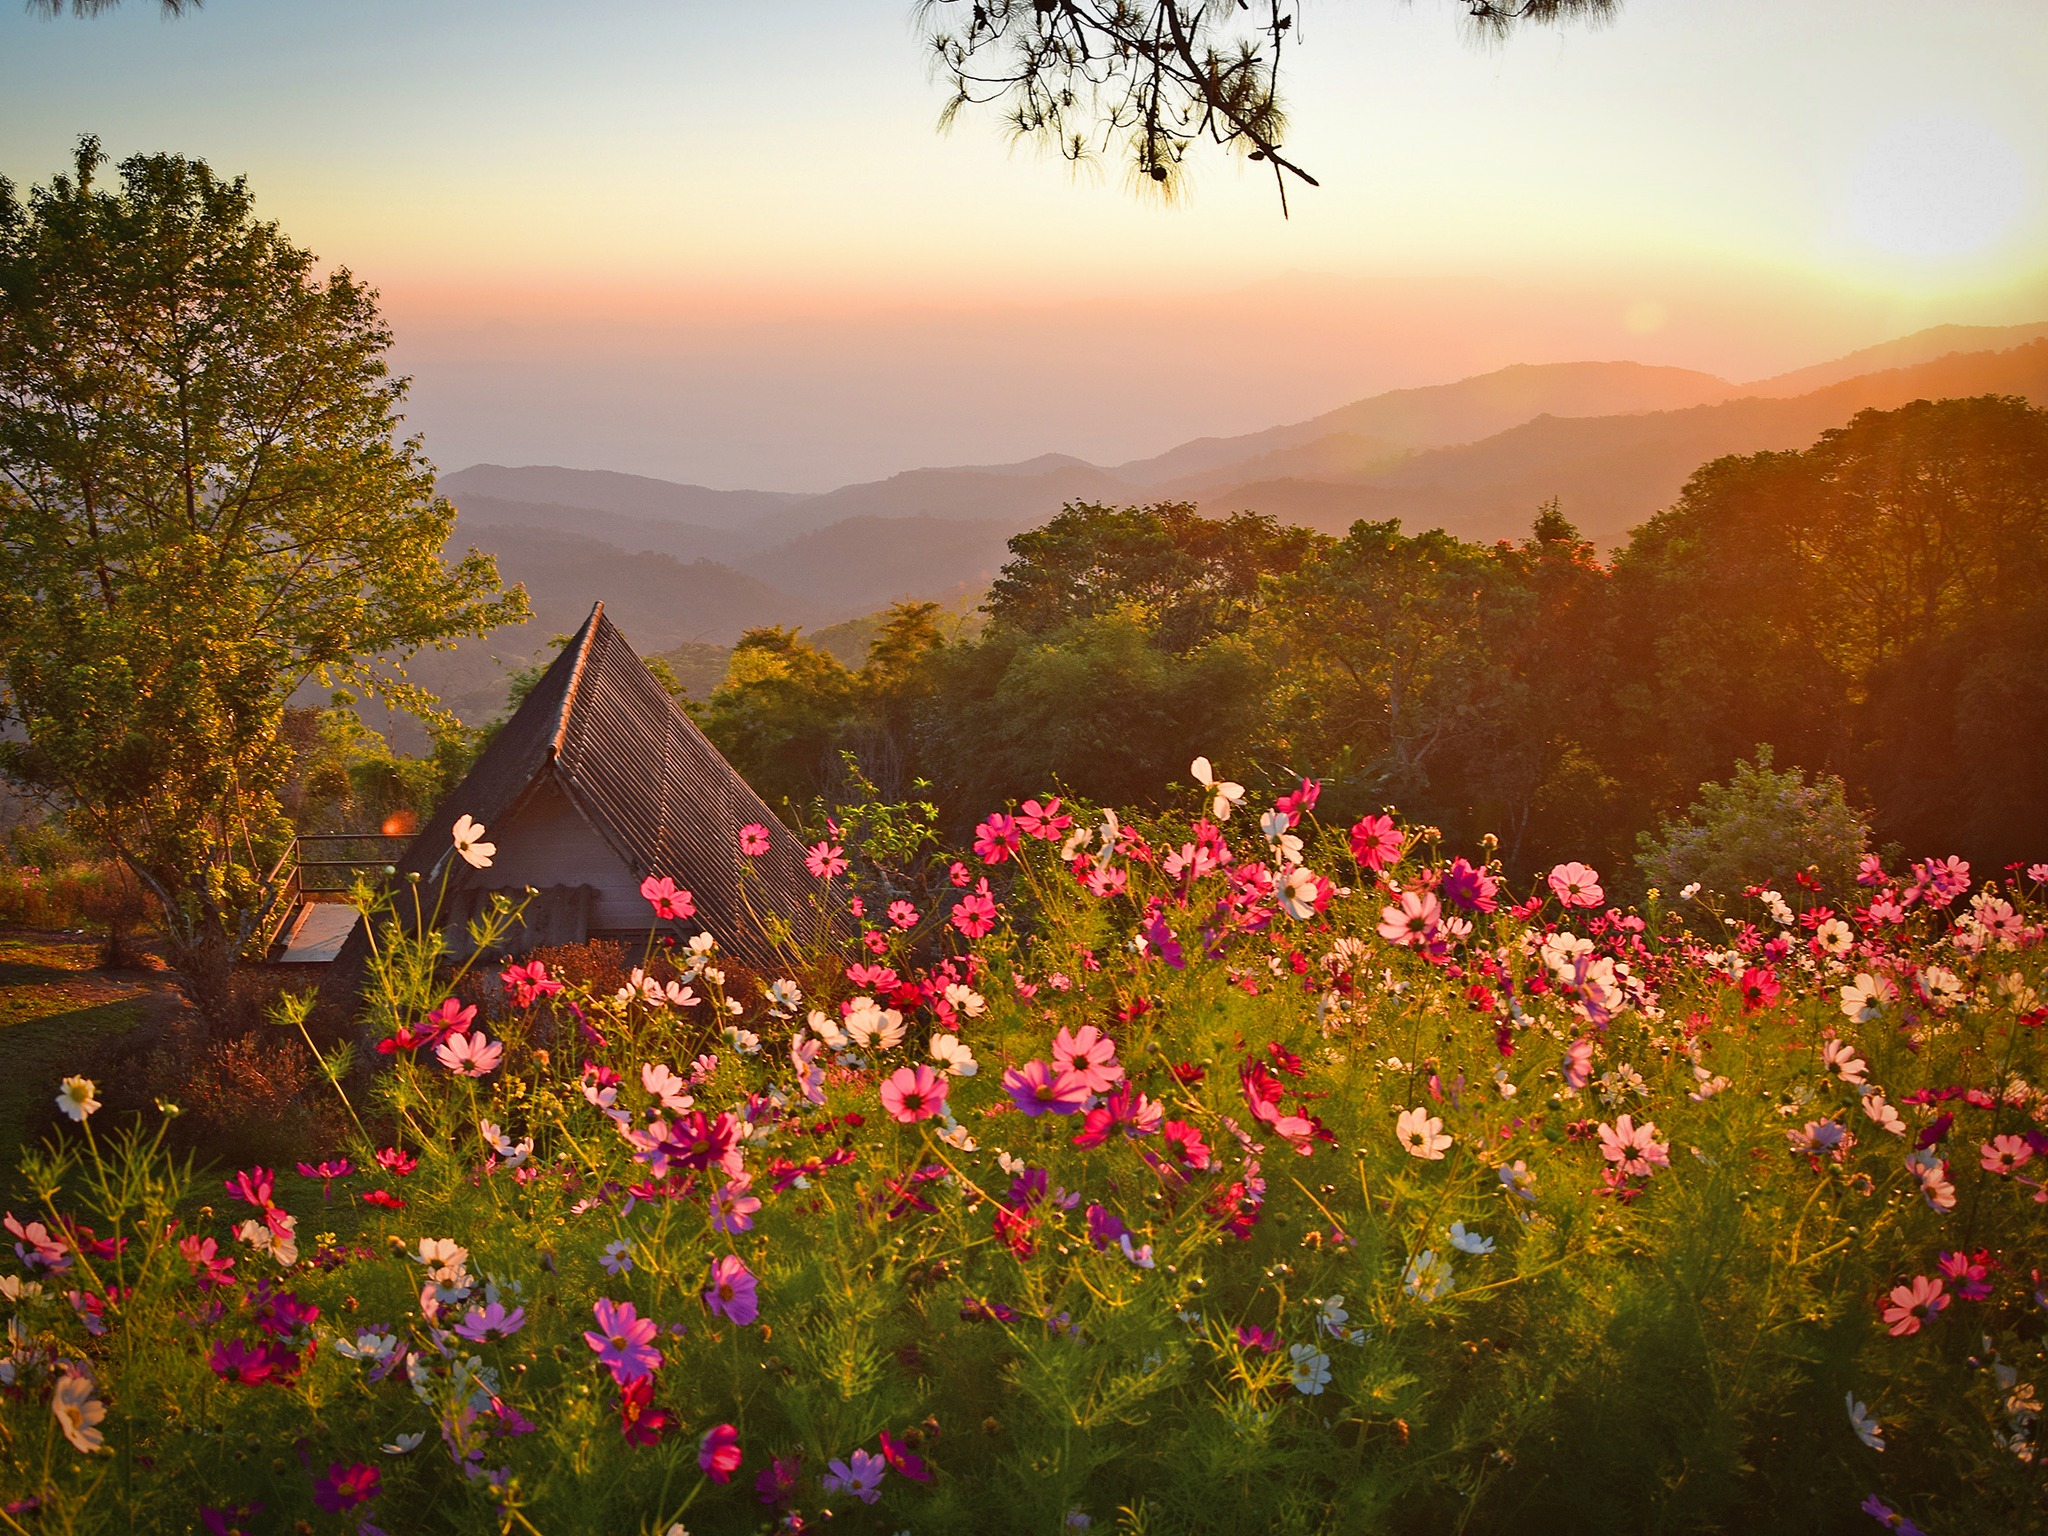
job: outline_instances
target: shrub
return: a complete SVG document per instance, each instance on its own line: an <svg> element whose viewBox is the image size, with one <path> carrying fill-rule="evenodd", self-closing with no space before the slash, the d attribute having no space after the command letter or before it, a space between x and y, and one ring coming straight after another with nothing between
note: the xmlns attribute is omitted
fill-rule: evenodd
<svg viewBox="0 0 2048 1536"><path fill-rule="evenodd" d="M1810 779L1797 767L1774 773L1770 747L1759 745L1755 763L1738 762L1728 784L1704 783L1684 819L1665 819L1656 834L1639 833L1637 861L1647 882L1669 894L1695 882L1708 891L1730 896L1752 885L1792 889L1798 874L1816 870L1824 889L1849 890L1868 843L1869 828L1848 804L1841 779L1820 773Z"/></svg>
<svg viewBox="0 0 2048 1536"><path fill-rule="evenodd" d="M1319 827L1306 790L1260 826L1207 821L1214 789L1194 816L1099 830L1055 804L987 820L942 901L889 921L856 870L817 889L857 923L848 946L795 954L772 986L741 982L713 947L679 955L674 987L563 987L542 968L437 968L438 941L384 923L367 993L380 1064L344 1158L245 1169L205 1188L140 1132L102 1138L88 1117L31 1164L40 1226L12 1214L10 1389L0 1395L0 1481L46 1530L740 1531L844 1528L880 1531L1466 1531L1862 1528L1861 1505L1963 1529L2020 1530L2040 1520L2044 1116L2042 882L1978 887L1952 862L1879 884L1851 919L1810 912L1707 937L1605 906L1593 871L1565 865L1517 903L1494 868L1452 858L1388 823ZM480 951L513 920L501 902L472 931ZM349 1087L341 1051L319 1069Z"/></svg>

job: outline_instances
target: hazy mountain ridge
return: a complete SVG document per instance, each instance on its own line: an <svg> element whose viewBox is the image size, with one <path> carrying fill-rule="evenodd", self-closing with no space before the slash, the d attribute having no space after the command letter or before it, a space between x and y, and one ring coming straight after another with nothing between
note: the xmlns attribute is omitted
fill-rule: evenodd
<svg viewBox="0 0 2048 1536"><path fill-rule="evenodd" d="M538 657L551 634L574 627L596 598L645 651L722 648L751 624L840 625L903 597L959 603L993 578L1012 535L1045 522L1069 499L1127 503L1185 497L1220 515L1245 508L1334 533L1365 517L1487 540L1525 533L1536 506L1555 494L1581 530L1609 548L1670 501L1700 464L1727 454L1803 447L1866 407L1891 408L1916 398L2008 392L2048 404L2048 323L2014 327L1941 327L1748 386L1690 370L1625 363L1519 365L1448 385L1388 392L1299 423L1236 437L1197 439L1150 458L1108 468L1056 453L1009 465L921 469L820 494L716 490L603 471L479 465L441 478L461 514L455 545L476 544L497 554L504 577L526 583L536 611L532 624L421 659L414 674L446 695L465 719L488 718L489 674ZM1956 351L1988 340L1993 350Z"/></svg>

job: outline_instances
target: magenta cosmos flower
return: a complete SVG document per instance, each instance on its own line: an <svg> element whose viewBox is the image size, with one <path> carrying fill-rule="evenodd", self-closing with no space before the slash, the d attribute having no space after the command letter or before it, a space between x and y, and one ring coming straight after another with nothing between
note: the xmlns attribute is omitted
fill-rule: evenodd
<svg viewBox="0 0 2048 1536"><path fill-rule="evenodd" d="M315 1502L324 1512L340 1513L358 1506L375 1497L379 1491L382 1476L376 1467L366 1464L343 1464L338 1462L331 1465L327 1472L316 1480L314 1491Z"/></svg>
<svg viewBox="0 0 2048 1536"><path fill-rule="evenodd" d="M652 1343L659 1330L653 1319L639 1318L634 1305L601 1297L594 1304L593 1311L599 1332L585 1331L585 1340L622 1386L651 1375L663 1362L663 1357Z"/></svg>
<svg viewBox="0 0 2048 1536"><path fill-rule="evenodd" d="M494 1071L502 1060L503 1044L488 1039L481 1029L472 1034L458 1033L452 1034L435 1048L436 1057L448 1069L461 1075L480 1078Z"/></svg>
<svg viewBox="0 0 2048 1536"><path fill-rule="evenodd" d="M738 835L741 852L747 857L758 857L767 853L770 845L769 835L765 826L758 823L749 823L741 828Z"/></svg>
<svg viewBox="0 0 2048 1536"><path fill-rule="evenodd" d="M728 1253L712 1265L709 1285L703 1290L702 1297L707 1308L743 1327L751 1325L759 1314L757 1282L742 1260Z"/></svg>
<svg viewBox="0 0 2048 1536"><path fill-rule="evenodd" d="M950 914L950 922L964 936L970 939L984 937L993 930L996 906L991 894L978 889L961 898Z"/></svg>
<svg viewBox="0 0 2048 1536"><path fill-rule="evenodd" d="M729 1423L715 1426L701 1437L698 1457L701 1470L715 1482L722 1484L729 1482L732 1475L740 1467L743 1458L736 1428Z"/></svg>
<svg viewBox="0 0 2048 1536"><path fill-rule="evenodd" d="M806 855L806 866L813 876L822 880L829 880L845 872L848 866L841 846L823 840L810 847Z"/></svg>
<svg viewBox="0 0 2048 1536"><path fill-rule="evenodd" d="M1048 1111L1064 1115L1078 1112L1088 1100L1090 1090L1086 1079L1078 1073L1055 1068L1042 1061L1032 1060L1022 1067L1007 1070L1004 1075L1004 1087L1018 1108L1026 1114L1035 1117Z"/></svg>
<svg viewBox="0 0 2048 1536"><path fill-rule="evenodd" d="M948 1087L948 1079L921 1063L915 1067L900 1068L880 1085L879 1095L882 1105L897 1122L907 1124L931 1118L944 1111Z"/></svg>

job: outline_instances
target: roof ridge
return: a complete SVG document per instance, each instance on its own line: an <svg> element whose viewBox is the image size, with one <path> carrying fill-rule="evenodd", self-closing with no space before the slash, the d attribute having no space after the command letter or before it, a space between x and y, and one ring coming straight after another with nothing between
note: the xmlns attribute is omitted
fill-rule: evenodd
<svg viewBox="0 0 2048 1536"><path fill-rule="evenodd" d="M596 602L582 629L582 637L575 663L565 689L550 747L550 757L559 757L567 735L571 714L575 705L584 673L603 613L602 600Z"/></svg>

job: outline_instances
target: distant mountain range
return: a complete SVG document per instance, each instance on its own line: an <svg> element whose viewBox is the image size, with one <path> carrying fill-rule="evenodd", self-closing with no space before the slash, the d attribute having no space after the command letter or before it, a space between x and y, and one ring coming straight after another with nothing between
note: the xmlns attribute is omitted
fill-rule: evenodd
<svg viewBox="0 0 2048 1536"><path fill-rule="evenodd" d="M502 705L504 672L543 653L551 635L572 629L597 597L643 651L690 654L693 680L711 675L710 654L753 624L837 625L907 596L962 603L994 578L1012 535L1046 521L1067 501L1193 500L1215 515L1246 509L1335 533L1363 517L1486 540L1523 534L1543 500L1556 495L1580 530L1609 548L1674 498L1693 469L1721 455L1803 447L1866 407L1891 408L1914 399L2007 392L2048 405L2048 323L2011 327L1942 326L1776 378L1740 384L1691 370L1623 362L1518 365L1449 384L1381 393L1304 421L1237 437L1196 439L1149 458L1103 467L1057 453L1011 465L919 469L819 494L719 490L606 471L478 465L441 477L440 488L460 510L456 543L494 552L506 580L525 582L536 613L533 623L419 659L411 670L467 720L487 718Z"/></svg>

